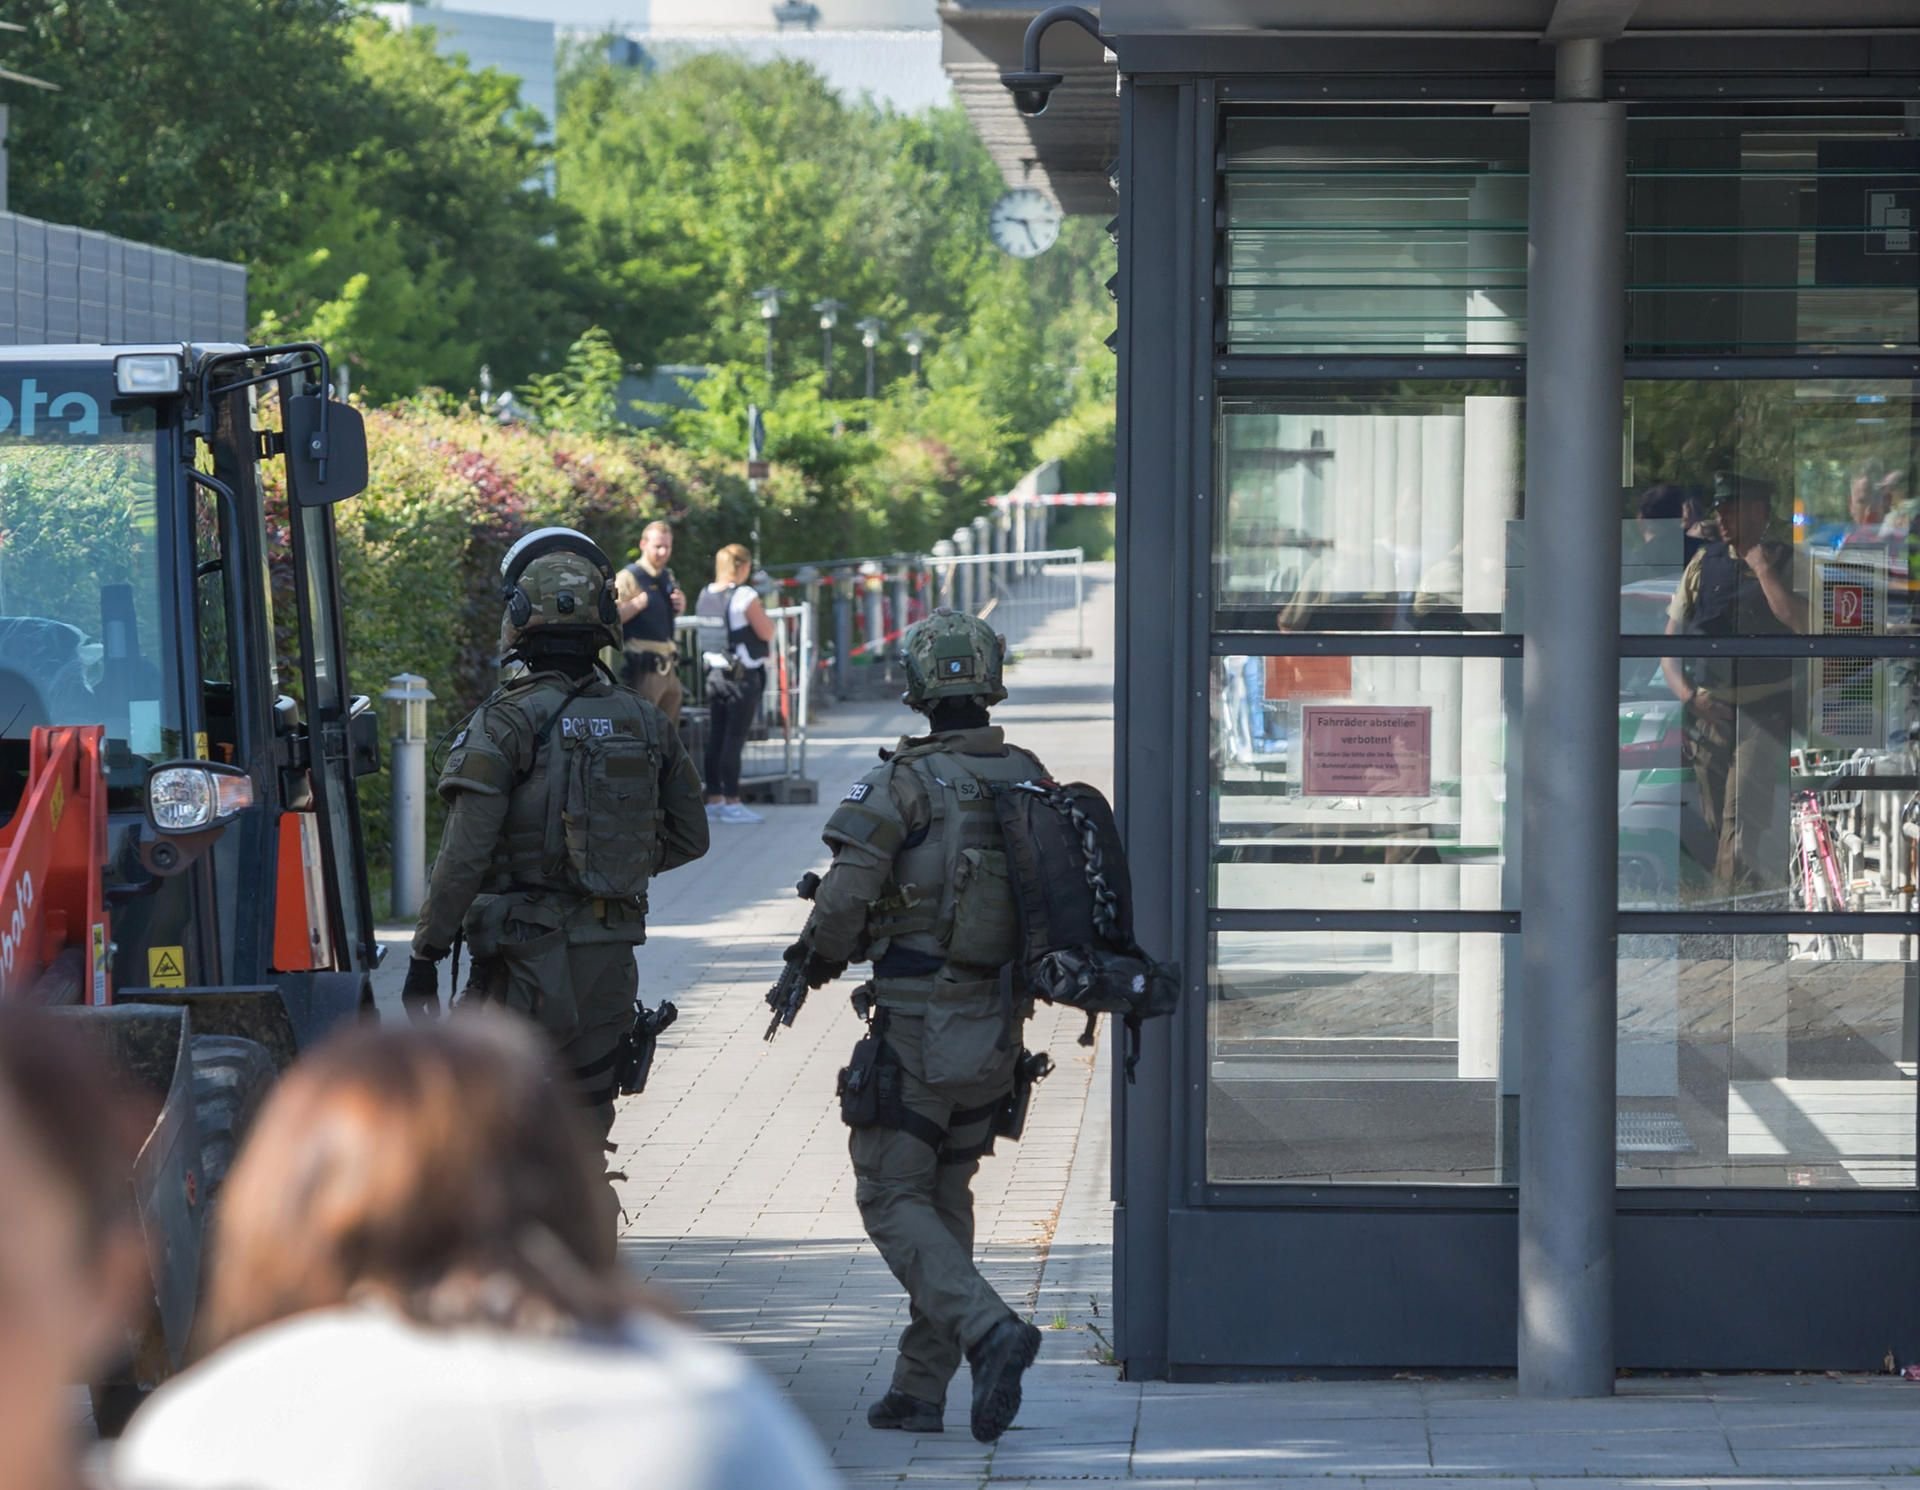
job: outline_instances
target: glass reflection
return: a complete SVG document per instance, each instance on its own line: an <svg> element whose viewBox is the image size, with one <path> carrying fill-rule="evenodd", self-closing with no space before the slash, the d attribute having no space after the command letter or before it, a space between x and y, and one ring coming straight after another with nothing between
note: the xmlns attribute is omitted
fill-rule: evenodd
<svg viewBox="0 0 1920 1490"><path fill-rule="evenodd" d="M1314 656L1217 658L1213 675L1212 906L1233 909L1501 909L1516 906L1519 892L1507 865L1508 741L1517 738L1518 660Z"/></svg>
<svg viewBox="0 0 1920 1490"><path fill-rule="evenodd" d="M1912 635L1920 561L1913 476L1920 454L1914 382L1902 380L1729 381L1628 383L1623 499L1621 628L1624 633L1741 636L1795 634Z"/></svg>
<svg viewBox="0 0 1920 1490"><path fill-rule="evenodd" d="M1373 1183L1494 1183L1503 1180L1500 1085L1503 992L1509 963L1517 968L1518 939L1496 935L1406 932L1226 933L1215 937L1211 975L1210 1097L1207 1135L1208 1175L1216 1183L1286 1182Z"/></svg>
<svg viewBox="0 0 1920 1490"><path fill-rule="evenodd" d="M1846 956L1807 956L1808 946L1785 937L1624 936L1619 940L1618 1177L1622 1185L1855 1188L1901 1188L1913 1185L1916 1129L1914 979L1910 940L1900 934L1855 937Z"/></svg>
<svg viewBox="0 0 1920 1490"><path fill-rule="evenodd" d="M1517 631L1518 587L1509 583L1520 553L1521 399L1501 384L1411 383L1388 389L1307 386L1280 396L1223 399L1219 423L1220 515L1215 535L1216 629L1257 631Z"/></svg>

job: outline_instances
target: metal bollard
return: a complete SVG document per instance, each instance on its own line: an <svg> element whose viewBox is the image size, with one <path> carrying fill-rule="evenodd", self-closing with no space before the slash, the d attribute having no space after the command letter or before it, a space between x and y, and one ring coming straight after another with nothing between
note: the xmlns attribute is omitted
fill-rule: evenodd
<svg viewBox="0 0 1920 1490"><path fill-rule="evenodd" d="M871 667L883 667L887 656L884 571L880 562L868 560L859 568L860 582L864 596L865 654Z"/></svg>
<svg viewBox="0 0 1920 1490"><path fill-rule="evenodd" d="M892 629L903 634L910 621L910 605L911 583L909 562L903 559L896 562L891 578L891 595ZM895 676L899 649L896 641L887 644L886 653L889 679Z"/></svg>
<svg viewBox="0 0 1920 1490"><path fill-rule="evenodd" d="M984 609L993 592L997 566L984 563L974 566L973 613L977 615ZM993 546L992 523L983 515L974 517L971 525L975 536L975 554L985 556L994 552Z"/></svg>
<svg viewBox="0 0 1920 1490"><path fill-rule="evenodd" d="M932 571L934 586L931 602L935 607L954 608L956 567L950 562L957 551L955 542L943 538L932 545Z"/></svg>
<svg viewBox="0 0 1920 1490"><path fill-rule="evenodd" d="M390 764L391 803L389 824L392 859L391 912L396 919L409 920L417 916L426 894L426 763L428 736L427 706L434 698L422 676L404 673L391 678L381 698L391 705Z"/></svg>
<svg viewBox="0 0 1920 1490"><path fill-rule="evenodd" d="M852 676L853 620L852 574L842 571L833 576L833 619L835 650L834 667L836 695L841 698L850 697Z"/></svg>
<svg viewBox="0 0 1920 1490"><path fill-rule="evenodd" d="M970 614L974 611L974 594L977 565L962 562L954 566L956 575L955 592L955 609ZM954 541L958 558L964 560L975 554L975 536L972 527L962 527L955 530Z"/></svg>

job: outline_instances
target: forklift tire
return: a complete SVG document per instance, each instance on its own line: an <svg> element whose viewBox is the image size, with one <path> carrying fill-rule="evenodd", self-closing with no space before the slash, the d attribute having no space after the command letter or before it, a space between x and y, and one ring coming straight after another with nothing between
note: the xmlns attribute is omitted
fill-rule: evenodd
<svg viewBox="0 0 1920 1490"><path fill-rule="evenodd" d="M195 1115L200 1137L200 1181L203 1206L213 1204L224 1184L240 1142L277 1072L266 1046L243 1038L205 1034L192 1037L190 1049ZM151 1390L118 1373L114 1378L89 1386L96 1429L102 1438L117 1438Z"/></svg>
<svg viewBox="0 0 1920 1490"><path fill-rule="evenodd" d="M264 1044L232 1036L207 1035L192 1037L191 1054L194 1105L201 1146L201 1186L205 1204L214 1204L230 1169L239 1144L276 1074L273 1060Z"/></svg>

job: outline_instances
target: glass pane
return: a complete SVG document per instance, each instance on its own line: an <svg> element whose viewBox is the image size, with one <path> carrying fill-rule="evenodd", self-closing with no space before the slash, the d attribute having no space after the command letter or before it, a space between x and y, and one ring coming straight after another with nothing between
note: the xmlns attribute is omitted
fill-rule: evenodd
<svg viewBox="0 0 1920 1490"><path fill-rule="evenodd" d="M1913 787L1920 784L1920 759L1907 736L1920 723L1914 663L1899 659L1623 658L1621 664L1619 780L1621 903L1625 908L1882 911L1912 909L1914 840L1903 831Z"/></svg>
<svg viewBox="0 0 1920 1490"><path fill-rule="evenodd" d="M1628 383L1628 469L1623 516L1622 630L1636 634L1739 635L1912 633L1920 563L1914 473L1920 454L1915 382L1904 380L1780 380L1772 381L1636 381Z"/></svg>
<svg viewBox="0 0 1920 1490"><path fill-rule="evenodd" d="M1619 949L1618 1178L1622 1185L1861 1188L1905 1188L1915 1184L1915 971L1912 942L1902 935L1860 937L1849 956L1813 956L1786 937L1622 936Z"/></svg>
<svg viewBox="0 0 1920 1490"><path fill-rule="evenodd" d="M1209 1179L1216 1183L1255 1182L1395 1183L1496 1183L1511 1152L1501 1135L1499 1082L1503 993L1509 971L1518 977L1519 938L1496 935L1407 932L1221 933L1212 948L1207 1146Z"/></svg>
<svg viewBox="0 0 1920 1490"><path fill-rule="evenodd" d="M1213 668L1212 906L1230 909L1496 910L1517 907L1519 892L1506 863L1509 735L1517 737L1520 664L1516 658L1220 657Z"/></svg>
<svg viewBox="0 0 1920 1490"><path fill-rule="evenodd" d="M1849 106L1843 111L1773 105L1687 116L1642 114L1629 119L1629 351L1654 352L1912 351L1920 342L1920 121L1900 103Z"/></svg>
<svg viewBox="0 0 1920 1490"><path fill-rule="evenodd" d="M1315 111L1230 120L1225 129L1227 344L1235 352L1519 351L1525 342L1527 126L1524 116L1430 111L1401 114Z"/></svg>
<svg viewBox="0 0 1920 1490"><path fill-rule="evenodd" d="M1522 464L1522 399L1510 384L1455 382L1392 386L1306 385L1283 394L1222 399L1218 418L1221 500L1214 541L1215 629L1250 631L1517 631Z"/></svg>

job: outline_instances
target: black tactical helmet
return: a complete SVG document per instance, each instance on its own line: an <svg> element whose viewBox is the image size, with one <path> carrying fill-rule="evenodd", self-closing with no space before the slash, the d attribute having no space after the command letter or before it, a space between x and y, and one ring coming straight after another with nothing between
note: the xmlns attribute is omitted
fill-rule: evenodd
<svg viewBox="0 0 1920 1490"><path fill-rule="evenodd" d="M570 528L548 527L526 534L512 546L502 561L503 639L505 650L514 650L534 631L591 639L595 645L620 645L622 640L613 590L614 569L604 552L587 536Z"/></svg>
<svg viewBox="0 0 1920 1490"><path fill-rule="evenodd" d="M938 700L946 698L975 698L988 707L1008 697L1002 680L1004 641L982 620L943 607L908 629L902 639L901 655L908 681L902 700L916 710L929 711Z"/></svg>

